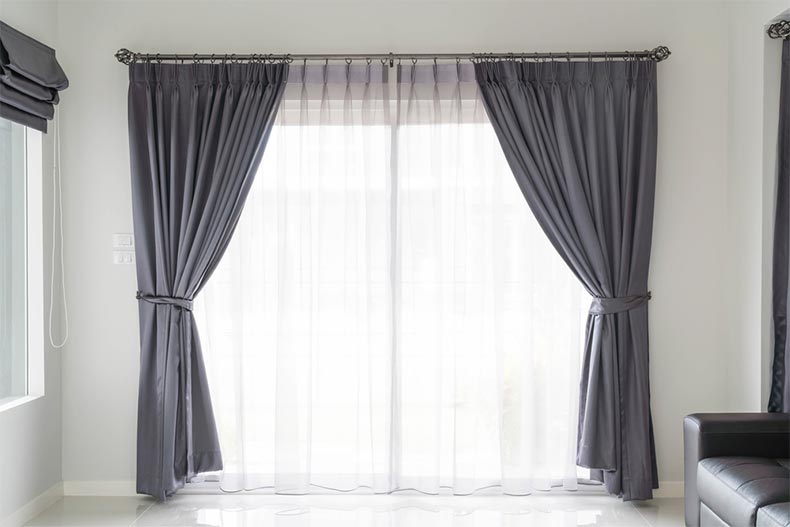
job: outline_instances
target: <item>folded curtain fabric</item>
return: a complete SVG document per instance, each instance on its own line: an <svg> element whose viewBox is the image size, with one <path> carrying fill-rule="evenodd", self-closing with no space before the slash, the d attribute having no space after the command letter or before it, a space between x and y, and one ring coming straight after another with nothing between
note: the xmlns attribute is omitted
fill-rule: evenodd
<svg viewBox="0 0 790 527"><path fill-rule="evenodd" d="M790 40L786 39L783 42L781 73L780 103L777 154L777 175L774 242L773 253L773 300L773 328L774 334L772 372L772 383L768 407L769 412L790 412L790 371L787 360L789 343L787 331L787 324L790 317L790 282L789 278L790 268L789 252L790 248Z"/></svg>
<svg viewBox="0 0 790 527"><path fill-rule="evenodd" d="M136 248L141 347L137 447L137 491L164 500L197 473L222 469L222 461L198 335L191 309L191 301L208 280L222 256L234 230L262 156L287 79L288 64L193 64L185 65L144 63L131 65L128 104L134 224Z"/></svg>
<svg viewBox="0 0 790 527"><path fill-rule="evenodd" d="M594 477L603 480L608 491L626 500L649 499L658 484L649 393L647 284L652 232L656 160L656 82L654 62L604 61L529 63L510 61L476 63L476 75L490 119L525 199L555 248L595 300L588 316L581 385L577 464L594 470Z"/></svg>
<svg viewBox="0 0 790 527"><path fill-rule="evenodd" d="M46 121L51 120L54 114L53 105L59 102L58 91L68 88L68 79L56 59L55 50L0 21L0 116L46 133L47 126Z"/></svg>

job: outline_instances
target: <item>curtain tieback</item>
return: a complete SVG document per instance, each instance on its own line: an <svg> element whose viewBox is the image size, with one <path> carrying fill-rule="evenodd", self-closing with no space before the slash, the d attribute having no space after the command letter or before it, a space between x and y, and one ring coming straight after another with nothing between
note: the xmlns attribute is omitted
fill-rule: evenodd
<svg viewBox="0 0 790 527"><path fill-rule="evenodd" d="M597 297L593 298L589 311L589 315L603 315L619 313L631 310L640 307L648 302L652 296L650 290L646 294L607 298Z"/></svg>
<svg viewBox="0 0 790 527"><path fill-rule="evenodd" d="M184 309L188 311L192 311L193 301L187 298L163 296L148 294L138 291L136 294L136 299L155 304L170 305Z"/></svg>

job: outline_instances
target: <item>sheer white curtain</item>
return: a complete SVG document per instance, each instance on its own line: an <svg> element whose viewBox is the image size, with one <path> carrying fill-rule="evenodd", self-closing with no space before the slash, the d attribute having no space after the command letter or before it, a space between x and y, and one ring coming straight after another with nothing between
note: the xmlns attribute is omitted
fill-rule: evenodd
<svg viewBox="0 0 790 527"><path fill-rule="evenodd" d="M328 490L389 492L401 489L462 494L493 486L515 495L559 485L575 489L577 470L574 462L579 365L586 300L578 284L535 223L507 166L477 94L471 67L459 64L397 67L355 65L293 67L280 116L232 244L196 305L225 463L220 485L225 491L266 488L287 494Z"/></svg>

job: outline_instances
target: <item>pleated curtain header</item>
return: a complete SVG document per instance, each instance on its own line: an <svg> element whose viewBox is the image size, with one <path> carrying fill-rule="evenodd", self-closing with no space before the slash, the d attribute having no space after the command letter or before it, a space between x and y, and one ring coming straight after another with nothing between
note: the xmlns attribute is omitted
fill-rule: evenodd
<svg viewBox="0 0 790 527"><path fill-rule="evenodd" d="M0 21L0 117L5 118L43 132L47 131L47 121L54 117L54 105L59 102L58 92L68 87L68 80L57 60L55 50Z"/></svg>

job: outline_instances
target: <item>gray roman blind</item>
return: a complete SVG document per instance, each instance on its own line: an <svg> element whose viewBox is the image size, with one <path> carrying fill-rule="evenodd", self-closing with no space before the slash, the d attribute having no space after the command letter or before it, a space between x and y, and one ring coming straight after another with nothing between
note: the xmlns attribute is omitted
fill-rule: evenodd
<svg viewBox="0 0 790 527"><path fill-rule="evenodd" d="M47 121L54 117L54 105L59 102L58 92L68 87L68 79L56 59L55 50L0 21L0 117L16 122L43 132L47 131Z"/></svg>

